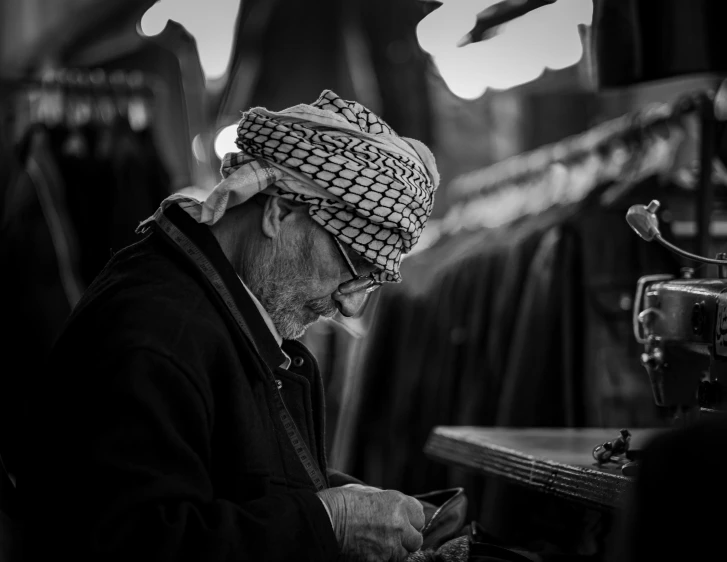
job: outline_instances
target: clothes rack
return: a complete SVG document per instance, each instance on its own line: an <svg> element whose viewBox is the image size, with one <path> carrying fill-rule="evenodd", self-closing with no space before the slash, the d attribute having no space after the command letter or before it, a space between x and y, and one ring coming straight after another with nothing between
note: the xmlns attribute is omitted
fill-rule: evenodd
<svg viewBox="0 0 727 562"><path fill-rule="evenodd" d="M154 78L137 71L126 72L122 71L107 72L102 69L74 69L60 69L49 71L40 76L33 77L29 76L12 79L0 79L0 90L11 92L36 88L61 88L70 93L79 92L88 93L109 94L126 92L153 97L161 84Z"/></svg>
<svg viewBox="0 0 727 562"><path fill-rule="evenodd" d="M636 183L650 176L669 172L673 165L674 155L685 137L685 119L696 116L700 124L700 167L698 187L696 194L698 251L703 254L710 252L709 219L714 201L711 177L711 163L715 154L715 97L711 91L697 91L685 95L670 103L648 105L640 110L601 124L583 133L529 152L514 156L490 166L455 178L449 188L450 209L443 221L445 232L462 229L474 229L502 224L528 214L538 214L552 205L578 202L592 195L597 188L604 191L614 185L623 186Z"/></svg>
<svg viewBox="0 0 727 562"><path fill-rule="evenodd" d="M14 473L21 444L20 410L60 330L82 295L115 252L137 241L136 226L153 213L172 190L169 173L160 153L155 131L155 98L159 90L157 84L142 73L69 69L0 83L3 102L0 107L0 263L9 272L0 283L0 293L11 296L3 313L13 332L4 341L2 351L25 359L5 369L0 380L0 452L10 474Z"/></svg>
<svg viewBox="0 0 727 562"><path fill-rule="evenodd" d="M119 71L107 72L102 69L70 69L51 70L40 76L30 76L13 79L0 79L0 96L8 101L2 116L5 122L12 124L15 139L19 138L32 123L58 124L63 121L72 126L82 125L91 120L110 124L117 115L126 118L134 130L141 130L148 126L154 111L155 102L163 85L156 78L137 71Z"/></svg>

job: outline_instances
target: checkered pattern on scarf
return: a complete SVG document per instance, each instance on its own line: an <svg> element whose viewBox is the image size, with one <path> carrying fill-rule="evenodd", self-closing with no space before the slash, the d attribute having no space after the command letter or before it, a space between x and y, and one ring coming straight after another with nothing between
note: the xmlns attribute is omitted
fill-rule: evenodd
<svg viewBox="0 0 727 562"><path fill-rule="evenodd" d="M177 192L163 201L158 212L176 203L199 223L215 224L228 209L243 203L258 193L283 197L307 204L313 220L378 267L373 276L380 282L400 282L399 268L402 257L416 244L431 212L439 177L432 153L419 141L398 136L384 121L359 103L343 100L327 89L315 103L298 105L279 112L272 112L260 107L245 112L238 126L237 153L228 153L223 159L221 170L224 179L210 192L192 187ZM139 228L154 218L150 216Z"/></svg>
<svg viewBox="0 0 727 562"><path fill-rule="evenodd" d="M276 114L258 107L244 113L238 127L237 145L242 152L225 155L221 173L226 177L238 168L257 164L271 174L269 167L259 165L261 160L288 175L290 181L276 181L277 195L308 204L312 219L381 269L375 274L381 281L400 282L399 266L403 255L416 244L432 209L438 176L432 155L421 142L400 137L379 117L359 103L343 100L327 89L314 104L297 106Z"/></svg>

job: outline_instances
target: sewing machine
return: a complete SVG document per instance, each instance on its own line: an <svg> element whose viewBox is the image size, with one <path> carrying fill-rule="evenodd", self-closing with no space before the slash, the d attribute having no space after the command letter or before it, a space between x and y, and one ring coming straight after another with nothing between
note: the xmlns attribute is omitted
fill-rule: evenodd
<svg viewBox="0 0 727 562"><path fill-rule="evenodd" d="M671 408L676 418L687 424L700 416L727 411L727 259L727 254L718 254L715 260L686 252L663 239L659 231L656 213L659 207L659 201L653 201L647 206L634 204L627 213L627 221L638 235L648 241L655 240L676 253L695 261L718 265L719 276L715 279L693 279L694 270L683 267L681 278L670 275L654 275L642 277L638 282L633 314L633 327L636 340L645 346L641 359L650 379L656 405Z"/></svg>

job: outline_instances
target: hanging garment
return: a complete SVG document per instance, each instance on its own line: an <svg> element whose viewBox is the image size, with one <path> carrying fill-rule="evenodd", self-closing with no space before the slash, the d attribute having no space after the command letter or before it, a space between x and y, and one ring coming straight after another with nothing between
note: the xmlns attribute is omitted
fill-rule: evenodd
<svg viewBox="0 0 727 562"><path fill-rule="evenodd" d="M233 48L230 75L220 101L218 120L222 125L238 120L240 112L254 106L262 106L274 111L317 97L322 90L331 89L344 99L354 99L376 112L401 135L416 138L426 144L431 142L431 106L427 84L428 59L417 44L415 26L426 13L418 0L362 2L358 0L342 3L331 0L251 0L242 4Z"/></svg>
<svg viewBox="0 0 727 562"><path fill-rule="evenodd" d="M151 130L132 131L128 121L119 119L115 123L112 129L112 143L107 158L112 181L109 186L112 199L111 220L107 227L109 246L114 253L136 241L139 237L134 233L137 226L157 209L161 201L171 193L172 189L170 174L162 160Z"/></svg>
<svg viewBox="0 0 727 562"><path fill-rule="evenodd" d="M2 145L3 213L0 228L0 258L10 274L2 277L2 294L9 295L5 318L13 328L3 340L3 348L9 356L23 357L22 361L9 361L0 378L0 452L12 471L15 467L21 405L28 390L42 371L45 358L66 319L88 285L108 261L112 253L136 240L134 231L139 222L153 212L169 191L169 179L159 158L150 131L133 132L126 120L118 120L112 128L91 123L75 129L60 123L50 127L40 124L33 125L15 149L7 139Z"/></svg>
<svg viewBox="0 0 727 562"><path fill-rule="evenodd" d="M2 294L6 296L3 319L12 329L6 330L2 342L4 356L12 359L7 361L0 377L0 452L11 473L16 464L22 398L43 370L43 361L72 308L79 299L84 287L80 274L78 242L67 206L65 187L51 147L50 136L45 126L34 126L26 135L15 153L4 149L3 160L17 162L5 188L3 220L0 230L0 261L6 274L2 276Z"/></svg>
<svg viewBox="0 0 727 562"><path fill-rule="evenodd" d="M356 336L347 331L342 325L335 322L322 321L309 327L300 340L309 348L318 361L326 397L325 402L326 406L325 413L327 430L325 447L328 452L332 450L336 424L341 411L341 401L343 389L344 375L349 368L350 352L355 344Z"/></svg>
<svg viewBox="0 0 727 562"><path fill-rule="evenodd" d="M115 71L141 71L153 85L158 86L154 89L152 128L164 164L171 178L171 190L175 191L196 184L197 163L193 154L192 143L194 136L202 132L206 124L206 86L195 40L184 27L170 20L162 33L149 39L135 35L131 47L127 44L130 40L123 34L119 39L118 52L111 46L105 45L103 60L87 45L84 51L68 53L64 62L70 66L98 68L111 73Z"/></svg>
<svg viewBox="0 0 727 562"><path fill-rule="evenodd" d="M110 141L111 132L108 128L90 124L78 129L69 129L64 123L48 129L54 159L65 187L66 203L72 227L78 239L79 257L79 264L84 290L112 255L108 234L111 223L108 218L108 213L112 211L114 202L113 191L114 178L108 165L104 148Z"/></svg>
<svg viewBox="0 0 727 562"><path fill-rule="evenodd" d="M379 100L380 116L399 134L417 139L430 146L435 142L432 123L434 118L428 80L429 70L429 56L420 48L416 34L417 23L426 15L421 0L401 0L394 2L387 0L358 0L346 3L349 9L345 16L350 27L360 26L359 37L363 44L357 47L365 52L368 63L364 62L352 52L357 45L351 44L352 33L344 35L348 54L347 63L354 77L354 86L358 85L355 78L363 73L362 65L369 67L372 97ZM356 96L366 95L358 86L356 90Z"/></svg>
<svg viewBox="0 0 727 562"><path fill-rule="evenodd" d="M342 13L345 5L334 0L252 0L243 2L238 20L230 72L217 117L222 125L238 120L240 113L250 107L261 106L273 111L293 106L304 100L316 99L322 90L331 89L344 99L356 99L365 105L364 101L357 98L345 61L342 33Z"/></svg>
<svg viewBox="0 0 727 562"><path fill-rule="evenodd" d="M565 354L563 346L574 339L579 340L576 333L564 333L564 319L573 312L572 295L565 294L564 278L570 273L567 267L573 256L568 238L564 233L562 226L558 225L544 231L529 265L504 373L502 389L496 406L497 414L495 425L522 427L565 427L583 424L583 415L578 416L583 400L571 394L580 386L580 379L588 375L579 370L576 374L569 363L572 358ZM553 541L553 525L543 521L542 512L555 512L547 496L509 485L495 478L487 477L484 482L484 489L478 517L483 526L491 532L508 540L522 541L545 535ZM555 526L572 526L573 521L561 514ZM514 500L527 502L528 509L524 510L510 503ZM517 526L513 530L511 521L516 518Z"/></svg>
<svg viewBox="0 0 727 562"><path fill-rule="evenodd" d="M684 75L702 73L717 74L727 70L727 56L722 45L723 23L727 17L727 5L709 0L693 0L689 2L678 0L663 0L657 7L649 3L636 0L595 0L594 5L591 48L596 86L600 88L620 87Z"/></svg>
<svg viewBox="0 0 727 562"><path fill-rule="evenodd" d="M79 240L80 266L84 286L88 286L114 253L136 240L135 230L139 223L155 211L161 201L170 193L170 177L160 157L151 130L133 131L126 119L118 117L110 124L90 123L77 129L70 129L64 125L55 126L50 131L53 153L66 189L66 202L71 222Z"/></svg>
<svg viewBox="0 0 727 562"><path fill-rule="evenodd" d="M527 267L539 237L540 227L534 226L547 221L541 217L537 221L500 229L462 233L404 261L402 286L383 289L376 319L360 361L360 402L355 409L361 413L350 431L347 439L337 435L337 443L349 441L349 458L336 457L352 474L362 470L370 479L387 487L416 488L429 481L431 470L444 477L445 470L427 461L421 450L432 426L442 424L490 425L494 423L506 361L501 348L488 349L488 345L500 346L508 341L506 334L514 324ZM393 437L384 441L375 438L384 430ZM494 318L493 311L503 314Z"/></svg>

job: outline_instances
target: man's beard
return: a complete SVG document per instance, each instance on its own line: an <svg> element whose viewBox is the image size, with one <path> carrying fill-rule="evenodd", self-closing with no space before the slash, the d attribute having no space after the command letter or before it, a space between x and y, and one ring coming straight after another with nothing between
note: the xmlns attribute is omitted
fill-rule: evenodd
<svg viewBox="0 0 727 562"><path fill-rule="evenodd" d="M308 293L316 277L313 266L313 235L311 231L296 247L273 250L267 255L258 256L257 263L247 271L246 279L249 289L260 301L283 339L296 339L302 336L307 328L321 317L333 317L338 310L330 296L319 299L310 300Z"/></svg>

